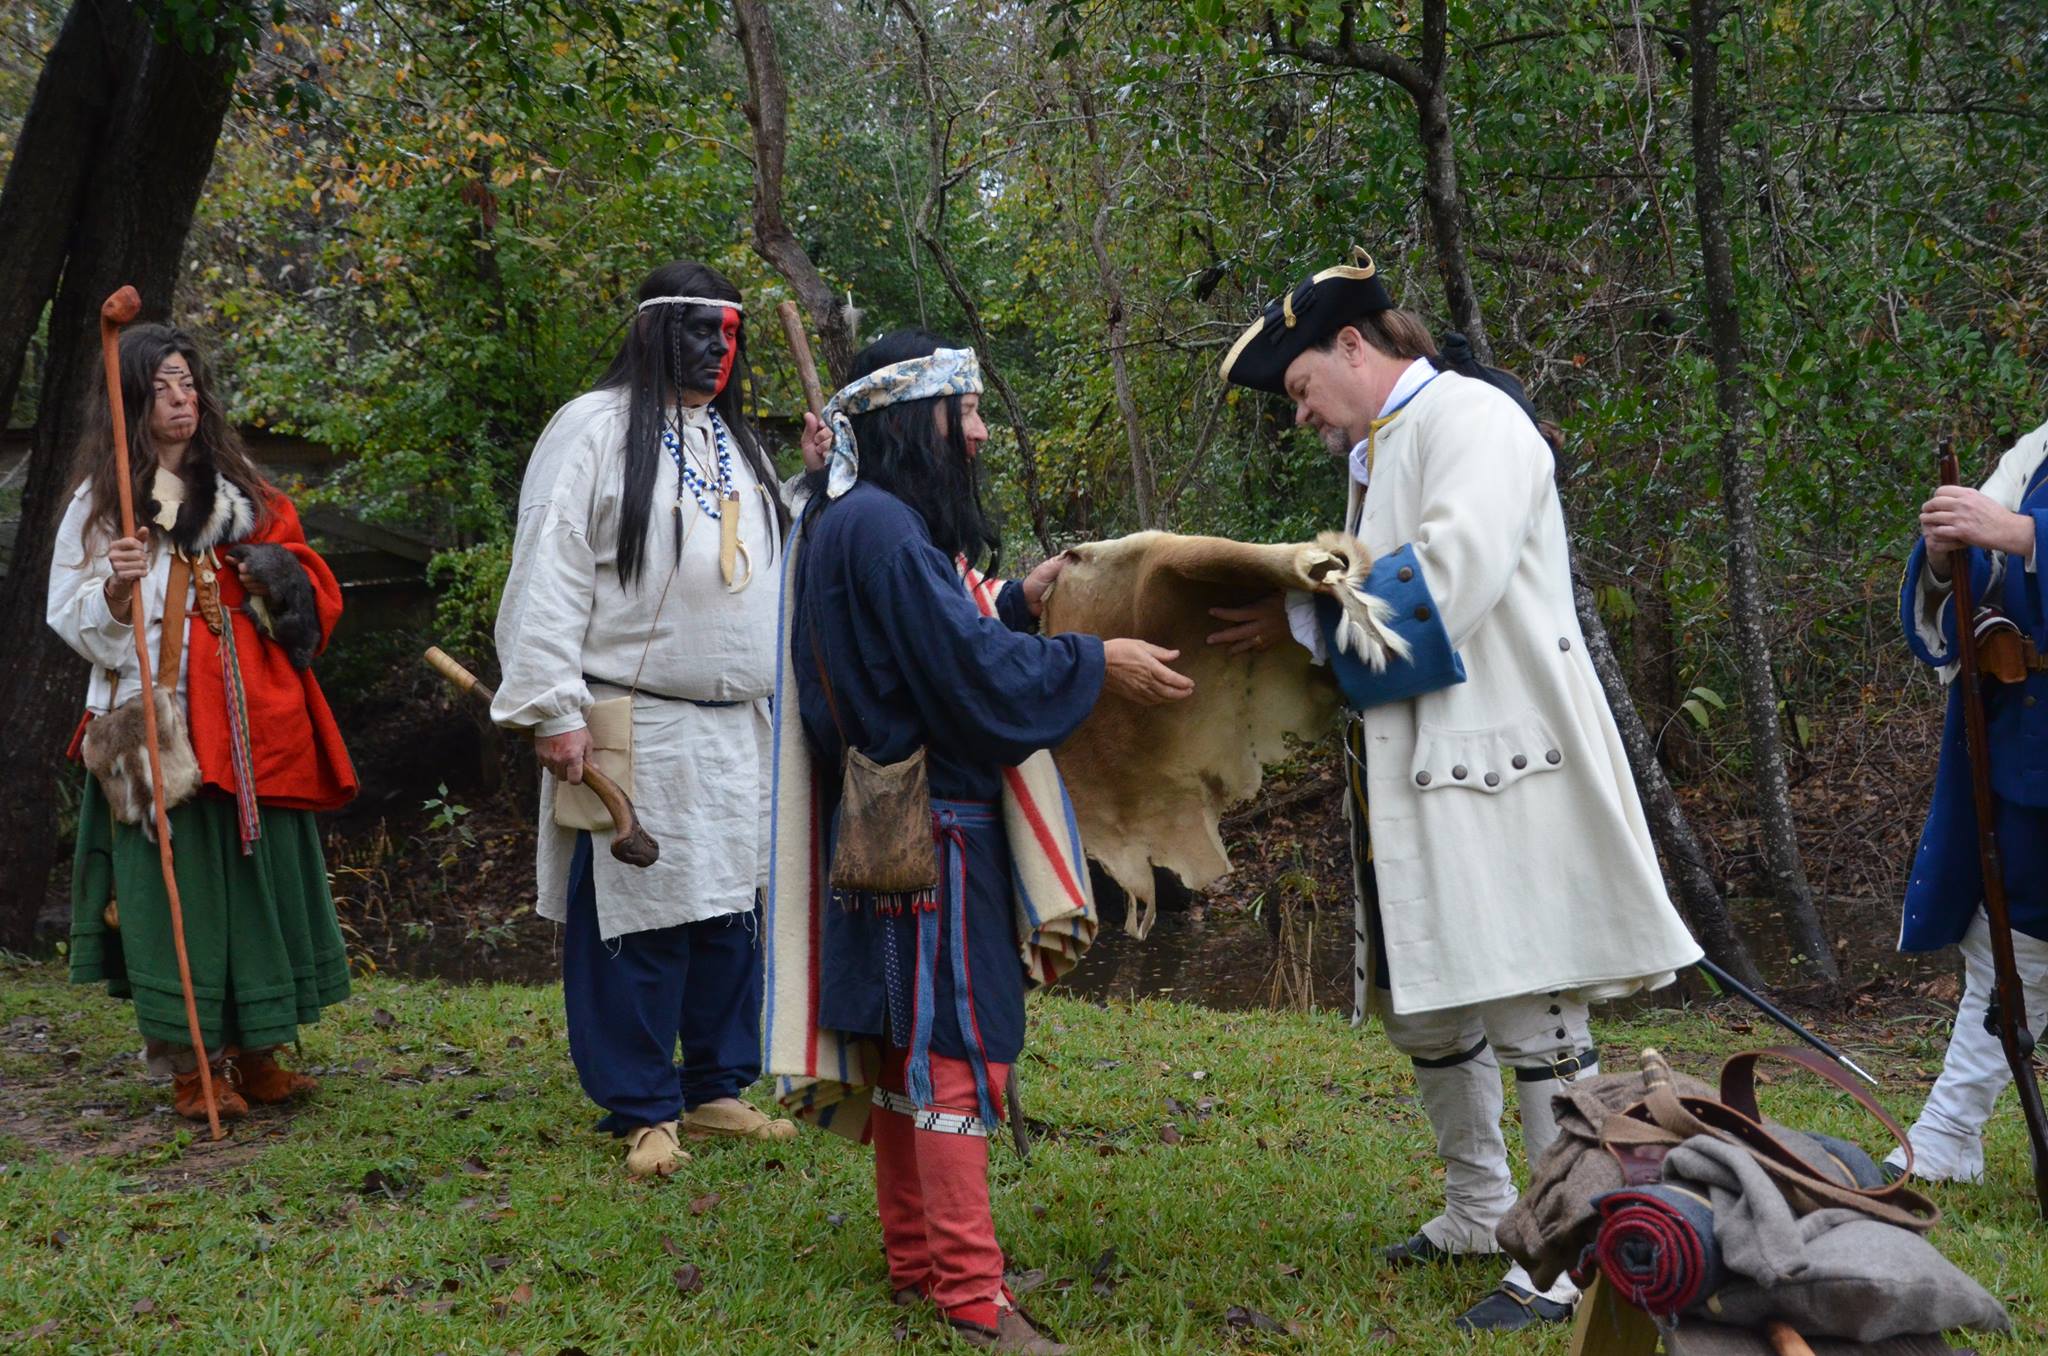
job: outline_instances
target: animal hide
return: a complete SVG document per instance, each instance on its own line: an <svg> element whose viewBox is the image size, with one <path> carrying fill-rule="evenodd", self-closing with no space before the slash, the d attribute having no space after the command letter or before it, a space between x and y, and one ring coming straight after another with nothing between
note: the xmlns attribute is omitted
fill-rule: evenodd
<svg viewBox="0 0 2048 1356"><path fill-rule="evenodd" d="M1384 625L1387 605L1355 587L1368 573L1371 557L1360 542L1342 533L1325 533L1312 543L1260 546L1222 539L1148 532L1076 547L1046 602L1041 629L1141 639L1181 651L1174 666L1196 684L1192 698L1157 706L1140 706L1109 693L1054 757L1068 785L1088 855L1135 901L1129 926L1140 937L1149 929L1154 902L1153 867L1168 869L1191 889L1200 889L1231 869L1218 829L1223 812L1257 792L1265 765L1284 756L1286 738L1311 739L1328 728L1339 706L1337 684L1301 645L1289 641L1266 651L1237 655L1207 644L1207 636L1230 625L1209 615L1210 607L1240 606L1285 589L1328 595L1343 607L1337 642L1378 670L1408 645Z"/></svg>
<svg viewBox="0 0 2048 1356"><path fill-rule="evenodd" d="M152 780L141 701L138 697L87 723L81 742L81 759L99 781L116 821L140 825L151 841L155 839ZM166 811L193 797L201 783L201 774L180 702L159 687L155 691L156 717L166 793Z"/></svg>
<svg viewBox="0 0 2048 1356"><path fill-rule="evenodd" d="M309 669L321 643L321 630L314 590L304 567L288 548L273 543L234 545L225 553L247 571L267 593L267 597L248 596L241 609L260 630L283 648L295 670Z"/></svg>

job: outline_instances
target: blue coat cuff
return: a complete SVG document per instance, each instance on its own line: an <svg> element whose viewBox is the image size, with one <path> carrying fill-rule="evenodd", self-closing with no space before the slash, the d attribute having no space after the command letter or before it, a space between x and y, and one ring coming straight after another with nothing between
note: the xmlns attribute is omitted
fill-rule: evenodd
<svg viewBox="0 0 2048 1356"><path fill-rule="evenodd" d="M1920 573L1927 568L1927 550L1924 539L1915 543L1905 569L1900 598L1900 618L1907 647L1917 660L1932 667L1941 668L1956 662L1954 596L1952 592L1943 599L1938 616L1943 645L1938 655L1928 647L1918 628ZM1973 547L1969 553L1973 596L1981 603L1985 600L1990 580L1990 561L1988 552Z"/></svg>
<svg viewBox="0 0 2048 1356"><path fill-rule="evenodd" d="M1032 615L1020 581L1011 580L1004 583L997 594L996 607L998 617L1008 629L1018 632L1035 633L1039 630L1039 619Z"/></svg>
<svg viewBox="0 0 2048 1356"><path fill-rule="evenodd" d="M1331 666L1347 705L1358 710L1423 695L1467 680L1462 660L1454 649L1411 544L1375 562L1362 590L1385 601L1394 613L1387 627L1407 641L1412 652L1407 660L1391 658L1385 671L1374 673L1357 655L1339 651L1334 633L1341 612L1334 599L1318 596L1315 600L1317 622Z"/></svg>

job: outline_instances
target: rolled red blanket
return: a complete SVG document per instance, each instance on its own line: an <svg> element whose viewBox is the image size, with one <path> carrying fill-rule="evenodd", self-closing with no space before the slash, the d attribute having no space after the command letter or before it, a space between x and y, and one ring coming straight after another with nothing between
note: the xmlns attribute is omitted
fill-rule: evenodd
<svg viewBox="0 0 2048 1356"><path fill-rule="evenodd" d="M1610 1192L1594 1200L1603 1220L1592 1251L1602 1271L1628 1303L1655 1316L1668 1317L1687 1311L1714 1293L1727 1280L1714 1237L1712 1208L1704 1199L1676 1188L1661 1185Z"/></svg>

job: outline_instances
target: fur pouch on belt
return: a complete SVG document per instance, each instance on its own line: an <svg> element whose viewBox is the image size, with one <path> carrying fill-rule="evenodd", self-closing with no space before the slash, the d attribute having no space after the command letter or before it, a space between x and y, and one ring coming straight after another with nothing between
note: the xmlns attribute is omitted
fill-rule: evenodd
<svg viewBox="0 0 2048 1356"><path fill-rule="evenodd" d="M80 752L85 765L98 779L116 821L140 825L153 842L155 835L152 779L146 741L144 715L140 695L86 724ZM201 776L183 711L173 695L158 688L155 693L159 746L162 757L167 811L187 801L199 790Z"/></svg>
<svg viewBox="0 0 2048 1356"><path fill-rule="evenodd" d="M320 645L320 628L313 587L301 562L286 548L269 542L233 546L225 553L251 575L266 592L267 597L250 596L241 608L260 630L284 649L294 669L308 670Z"/></svg>

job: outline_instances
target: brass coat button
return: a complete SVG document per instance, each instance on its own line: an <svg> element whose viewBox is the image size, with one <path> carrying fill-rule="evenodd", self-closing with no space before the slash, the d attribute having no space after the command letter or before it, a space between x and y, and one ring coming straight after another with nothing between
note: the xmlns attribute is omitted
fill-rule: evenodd
<svg viewBox="0 0 2048 1356"><path fill-rule="evenodd" d="M1513 756L1511 763L1512 767L1516 770L1522 770L1526 768L1528 764L1528 758L1524 755L1518 754Z"/></svg>
<svg viewBox="0 0 2048 1356"><path fill-rule="evenodd" d="M1404 583L1412 581L1414 572L1412 567L1403 566L1397 572L1397 580Z"/></svg>
<svg viewBox="0 0 2048 1356"><path fill-rule="evenodd" d="M1416 773L1416 785L1425 787L1429 785L1431 780L1431 775L1426 771Z"/></svg>
<svg viewBox="0 0 2048 1356"><path fill-rule="evenodd" d="M1431 616L1431 610L1425 605L1419 605L1414 610L1413 615L1416 621L1421 622L1426 622L1430 620Z"/></svg>
<svg viewBox="0 0 2048 1356"><path fill-rule="evenodd" d="M1562 756L1560 751L1556 749L1551 749L1545 755L1546 760L1549 764L1554 765L1561 763Z"/></svg>

